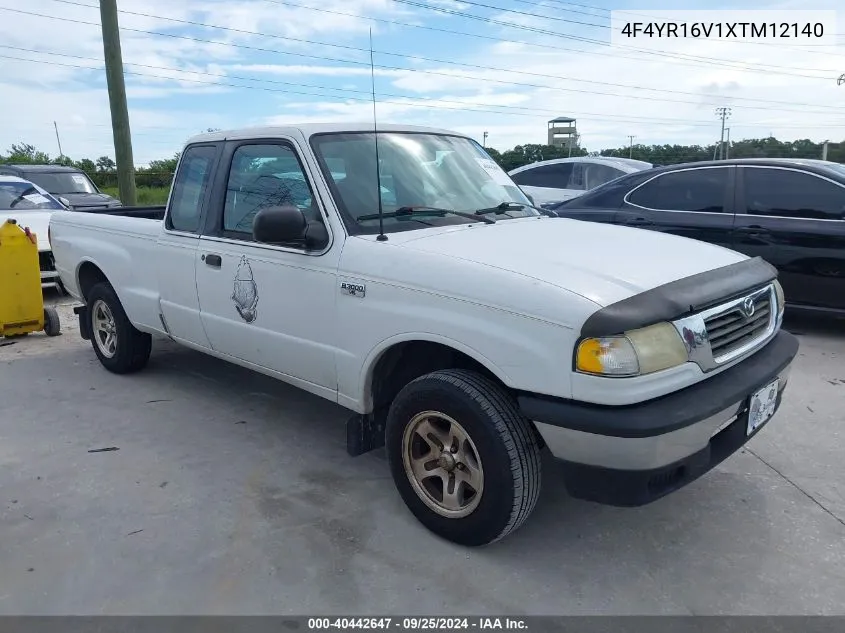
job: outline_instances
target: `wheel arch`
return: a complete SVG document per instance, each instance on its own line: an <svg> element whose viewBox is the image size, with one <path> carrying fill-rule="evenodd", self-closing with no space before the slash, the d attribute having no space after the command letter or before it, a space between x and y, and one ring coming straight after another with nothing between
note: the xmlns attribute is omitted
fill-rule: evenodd
<svg viewBox="0 0 845 633"><path fill-rule="evenodd" d="M98 283L104 282L111 284L117 294L118 292L105 274L100 266L90 259L86 259L80 263L77 269L76 276L77 285L82 299L87 302L87 298L92 288Z"/></svg>

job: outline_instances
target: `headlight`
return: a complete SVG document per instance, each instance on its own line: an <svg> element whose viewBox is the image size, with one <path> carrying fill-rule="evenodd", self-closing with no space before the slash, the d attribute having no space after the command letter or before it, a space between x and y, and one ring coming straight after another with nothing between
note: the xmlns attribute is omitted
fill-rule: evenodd
<svg viewBox="0 0 845 633"><path fill-rule="evenodd" d="M687 348L673 324L665 322L626 332L622 335L584 339L579 343L576 353L576 371L597 375L622 377L648 374L670 368L688 361Z"/></svg>
<svg viewBox="0 0 845 633"><path fill-rule="evenodd" d="M774 285L776 293L777 307L777 316L779 317L783 315L785 308L785 298L783 289L781 285L778 280L774 280Z"/></svg>

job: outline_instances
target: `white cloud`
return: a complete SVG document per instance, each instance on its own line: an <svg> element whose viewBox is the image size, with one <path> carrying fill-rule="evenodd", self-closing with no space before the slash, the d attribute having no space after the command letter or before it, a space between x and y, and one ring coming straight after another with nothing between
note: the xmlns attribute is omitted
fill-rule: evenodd
<svg viewBox="0 0 845 633"><path fill-rule="evenodd" d="M719 137L719 123L713 112L715 105L732 106L732 138L773 135L783 138L845 139L845 86L836 86L836 77L845 72L845 38L839 47L760 46L699 41L666 41L658 46L676 56L718 58L736 63L697 63L529 32L427 11L385 0L292 0L310 10L264 0L120 0L119 9L148 15L120 14L123 56L128 74L126 79L136 159L139 164L176 151L184 138L207 127L234 127L262 123L371 120L370 67L313 59L313 55L369 62L367 51L332 46L366 48L369 27L379 36L375 49L409 56L377 55L376 65L406 69L375 68L380 120L452 128L480 138L488 130L488 145L503 149L525 142L545 142L546 121L558 115L576 116L583 143L590 149L625 145L629 133L642 143L709 143ZM59 121L65 151L75 157L113 154L104 77L98 11L51 0L30 0L25 10L57 19L0 11L0 54L48 63L3 59L1 117L18 123L0 127L0 152L15 142L30 142L49 151L56 146L52 122ZM494 19L609 42L609 31L504 12L488 14ZM531 43L535 46L388 25L369 18L382 18ZM601 18L568 13L557 6L519 5L518 10L599 23ZM164 17L260 32L277 37L185 26ZM451 0L425 0L428 4L481 15L474 7ZM423 61L414 55L496 69L486 69ZM133 29L194 37L217 43L139 33ZM60 57L8 49L5 45L76 56ZM757 65L759 72L742 72L736 64ZM290 37L327 43L323 45L289 41ZM304 55L299 57L259 51L254 48ZM827 0L814 8L835 8L834 0ZM252 85L262 91L213 84ZM776 104L771 101L808 103L813 106ZM636 90L635 86L687 93Z"/></svg>

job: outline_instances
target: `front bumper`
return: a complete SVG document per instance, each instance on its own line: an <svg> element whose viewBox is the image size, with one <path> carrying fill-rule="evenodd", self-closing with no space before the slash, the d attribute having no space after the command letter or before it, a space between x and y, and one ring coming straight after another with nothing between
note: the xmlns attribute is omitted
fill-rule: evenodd
<svg viewBox="0 0 845 633"><path fill-rule="evenodd" d="M58 271L56 270L55 263L51 250L45 250L38 253L39 259L40 276L42 288L55 287L59 287L60 277Z"/></svg>
<svg viewBox="0 0 845 633"><path fill-rule="evenodd" d="M601 406L529 394L517 398L523 414L533 421L553 455L563 462L566 488L573 497L619 506L644 505L686 485L704 474L737 450L772 420L747 436L749 396L776 378L780 381L775 411L780 407L792 362L799 348L798 338L782 330L765 347L731 368L687 388L656 399L628 406Z"/></svg>

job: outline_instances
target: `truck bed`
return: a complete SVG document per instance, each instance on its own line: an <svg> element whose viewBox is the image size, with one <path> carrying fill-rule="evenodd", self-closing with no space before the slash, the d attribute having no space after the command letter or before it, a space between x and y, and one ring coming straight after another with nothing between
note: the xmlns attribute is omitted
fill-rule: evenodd
<svg viewBox="0 0 845 633"><path fill-rule="evenodd" d="M74 209L74 212L90 213L103 215L103 214L126 217L160 220L163 220L165 213L166 205L156 205L152 206L142 206L120 207L112 209L95 208L87 209Z"/></svg>

